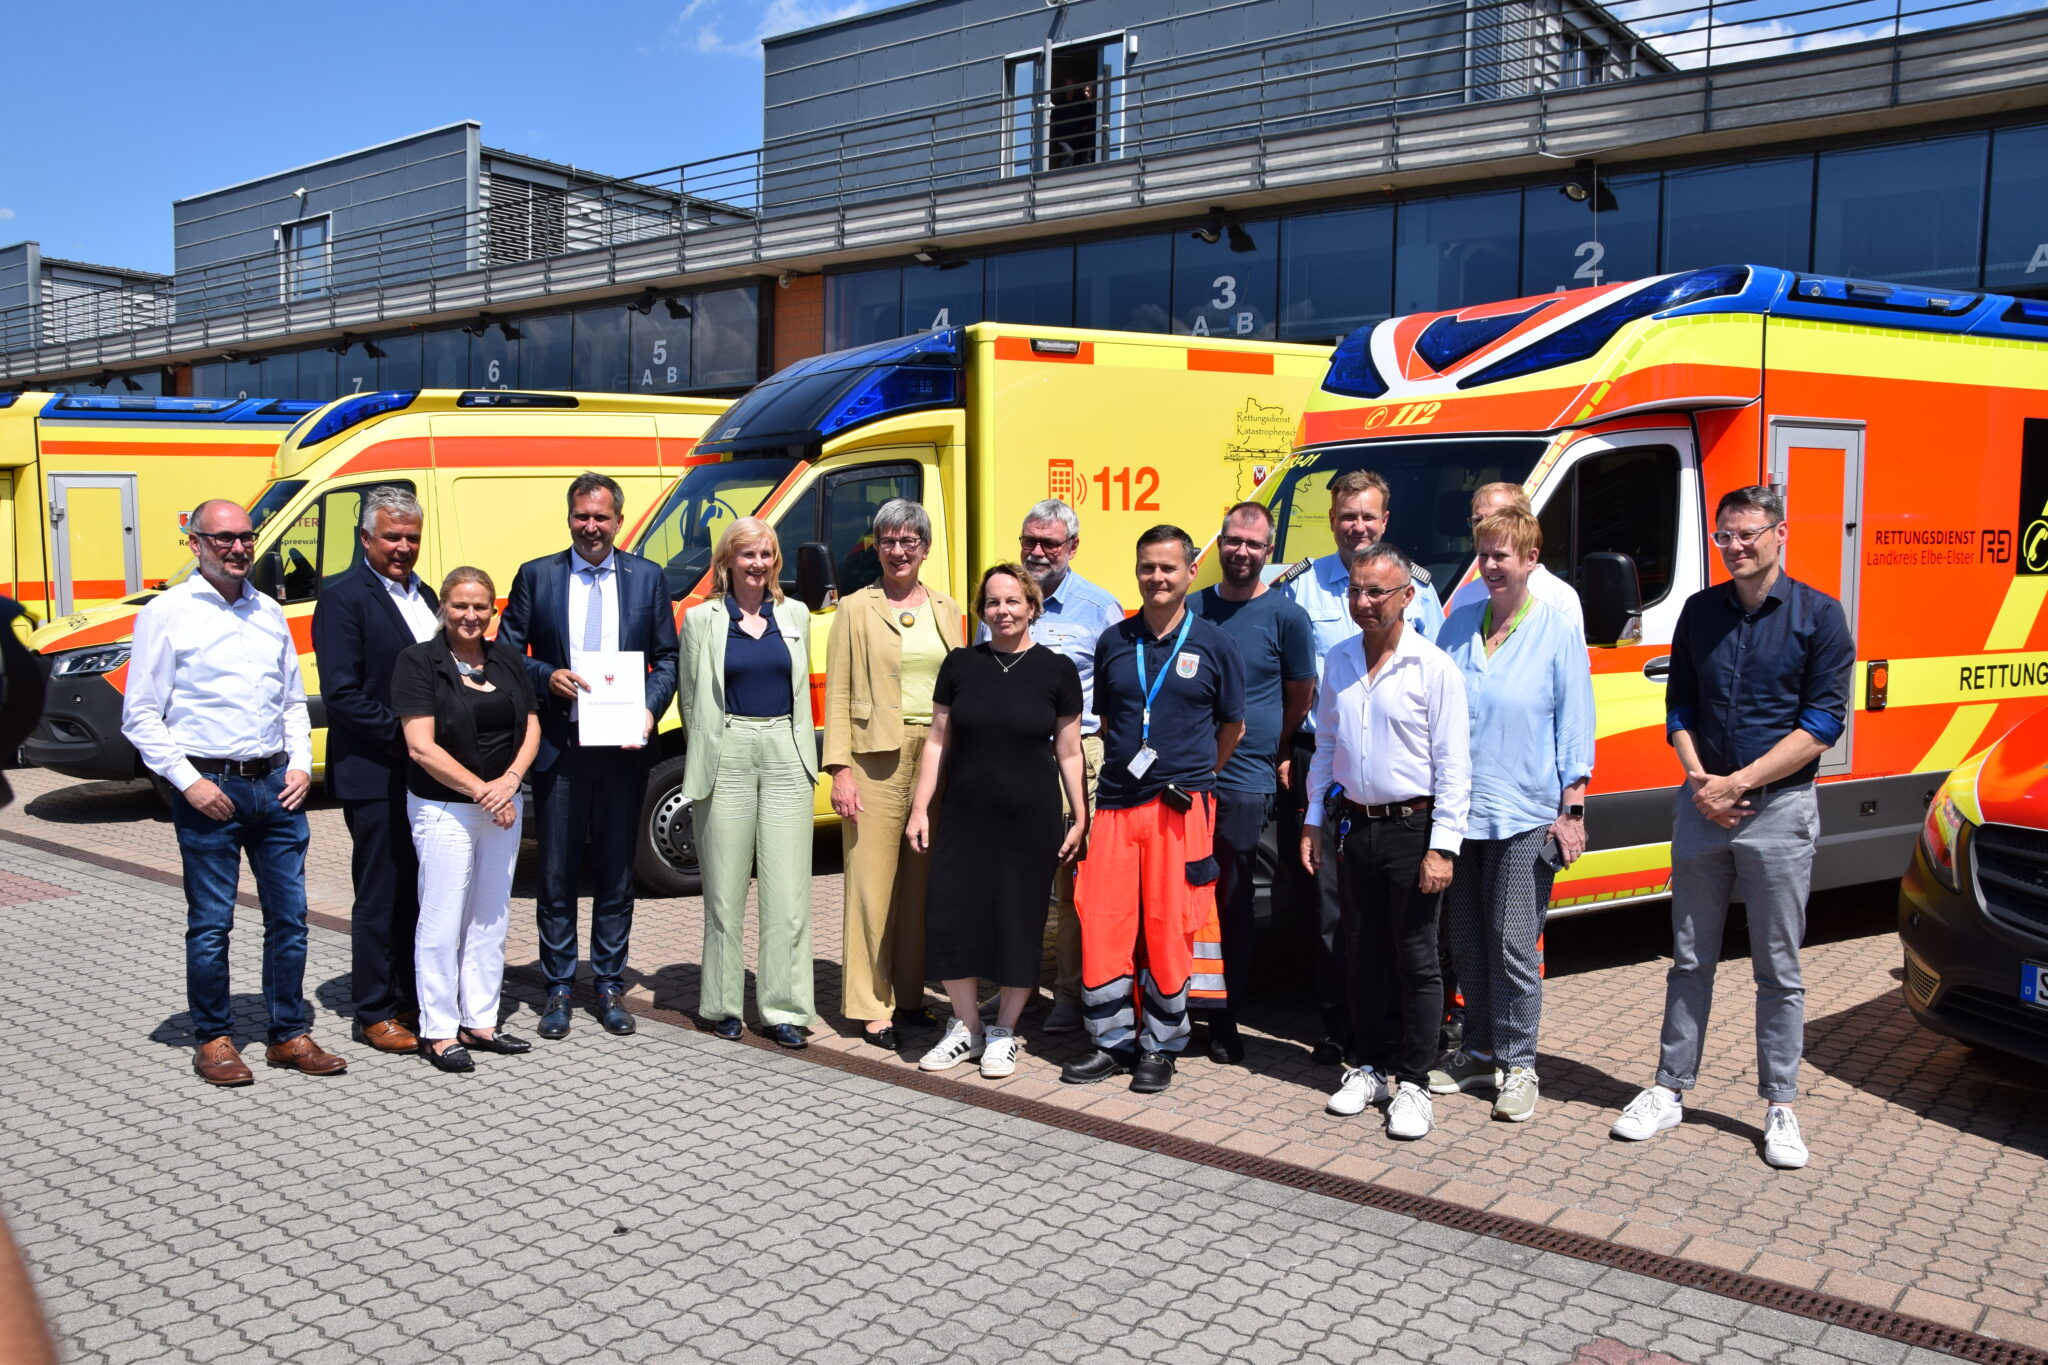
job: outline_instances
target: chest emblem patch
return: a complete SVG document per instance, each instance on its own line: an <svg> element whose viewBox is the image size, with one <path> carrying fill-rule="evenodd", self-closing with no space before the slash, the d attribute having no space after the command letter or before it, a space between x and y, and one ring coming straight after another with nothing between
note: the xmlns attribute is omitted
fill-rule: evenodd
<svg viewBox="0 0 2048 1365"><path fill-rule="evenodd" d="M1184 679L1190 679L1195 676L1200 666L1201 656L1193 652L1184 652L1179 654L1176 660L1175 670L1178 676Z"/></svg>

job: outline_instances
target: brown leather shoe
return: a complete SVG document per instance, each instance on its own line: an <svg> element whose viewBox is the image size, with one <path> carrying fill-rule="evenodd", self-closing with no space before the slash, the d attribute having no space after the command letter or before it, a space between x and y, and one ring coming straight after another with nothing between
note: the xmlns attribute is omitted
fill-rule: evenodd
<svg viewBox="0 0 2048 1365"><path fill-rule="evenodd" d="M291 1068L308 1074L319 1075L339 1074L346 1070L347 1063L342 1057L323 1051L307 1034L303 1034L284 1043L267 1046L265 1055L267 1064L272 1067Z"/></svg>
<svg viewBox="0 0 2048 1365"><path fill-rule="evenodd" d="M194 1055L193 1070L203 1080L217 1086L236 1086L251 1084L254 1076L242 1059L231 1038L224 1035L201 1044Z"/></svg>
<svg viewBox="0 0 2048 1365"><path fill-rule="evenodd" d="M353 1032L356 1039L367 1044L380 1051L391 1053L410 1053L417 1049L417 1036L396 1018L364 1025L358 1024Z"/></svg>

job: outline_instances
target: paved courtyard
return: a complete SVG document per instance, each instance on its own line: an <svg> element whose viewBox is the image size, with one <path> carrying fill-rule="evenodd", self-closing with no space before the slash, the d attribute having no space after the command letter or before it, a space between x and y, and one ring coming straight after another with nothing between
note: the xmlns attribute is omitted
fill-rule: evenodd
<svg viewBox="0 0 2048 1365"><path fill-rule="evenodd" d="M798 1055L732 1046L651 1015L633 1040L610 1040L585 1019L567 1041L457 1079L347 1043L347 846L337 810L314 810L312 970L322 1037L356 1064L331 1083L261 1071L256 1087L222 1095L190 1077L183 1030L175 841L148 791L29 773L0 825L0 909L15 917L24 978L54 1018L106 1019L109 997L132 1009L134 1027L89 1031L85 1046L21 1049L8 1070L4 1201L74 1357L82 1359L493 1359L595 1348L651 1359L1297 1358L1643 1360L1906 1358L1896 1343L959 1103L993 1084L963 1073L925 1094ZM1543 1111L1532 1125L1492 1125L1476 1096L1439 1101L1437 1134L1408 1146L1320 1110L1329 1075L1307 1061L1313 1030L1283 963L1271 963L1246 1068L1190 1059L1169 1094L1142 1102L1117 1087L1060 1087L1055 1068L1079 1043L1035 1037L1003 1095L1727 1269L2035 1347L2048 1347L2039 1207L2048 1193L2048 1079L1920 1031L1897 998L1888 902L1869 891L1817 900L1809 962L1808 1171L1773 1173L1759 1161L1745 966L1729 963L1704 1081L1684 1128L1639 1148L1605 1138L1610 1111L1640 1084L1654 1044L1663 937L1653 915L1567 921L1550 931ZM699 902L643 901L635 937L636 995L649 1012L695 1008ZM821 1005L836 1004L838 885L825 842L814 896ZM531 915L514 913L515 1029L531 1025ZM828 1013L813 1044L883 1061ZM256 934L238 937L238 983L254 991ZM64 854L158 870L145 881Z"/></svg>

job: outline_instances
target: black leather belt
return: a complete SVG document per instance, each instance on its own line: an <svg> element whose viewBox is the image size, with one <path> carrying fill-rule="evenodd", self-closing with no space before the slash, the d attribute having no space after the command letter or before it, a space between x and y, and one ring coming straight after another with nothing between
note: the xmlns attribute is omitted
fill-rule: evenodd
<svg viewBox="0 0 2048 1365"><path fill-rule="evenodd" d="M207 776L231 776L245 778L256 778L268 775L286 762L286 754L279 753L261 758L248 760L192 757L189 761L196 770Z"/></svg>
<svg viewBox="0 0 2048 1365"><path fill-rule="evenodd" d="M1340 796L1332 798L1331 802L1337 809L1338 813L1368 820L1380 820L1404 818L1415 813L1428 811L1433 808L1433 798L1426 797L1414 798L1404 802L1376 805L1359 804Z"/></svg>

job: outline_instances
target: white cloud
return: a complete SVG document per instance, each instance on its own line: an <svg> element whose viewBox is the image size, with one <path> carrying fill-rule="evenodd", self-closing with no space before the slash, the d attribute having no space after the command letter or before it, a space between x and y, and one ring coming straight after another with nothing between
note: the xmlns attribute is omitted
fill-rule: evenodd
<svg viewBox="0 0 2048 1365"><path fill-rule="evenodd" d="M16 215L15 211L10 208L0 207L0 221L8 221L14 219Z"/></svg>
<svg viewBox="0 0 2048 1365"><path fill-rule="evenodd" d="M1682 23L1657 0L1626 0L1610 7L1617 18L1633 26L1659 54L1679 68L1689 69L1762 59L1891 36L1893 25L1889 22L1855 26L1842 23L1841 3L1827 6L1827 13L1809 13L1804 31L1777 17L1750 22L1723 20L1710 22L1709 15L1691 9ZM1870 5L1852 4L1862 17L1869 17Z"/></svg>
<svg viewBox="0 0 2048 1365"><path fill-rule="evenodd" d="M742 0L689 0L654 42L640 46L640 54L685 53L756 57L763 38L845 18L869 10L872 0L851 0L836 4L826 0L767 0L766 5ZM743 36L727 37L735 31Z"/></svg>

